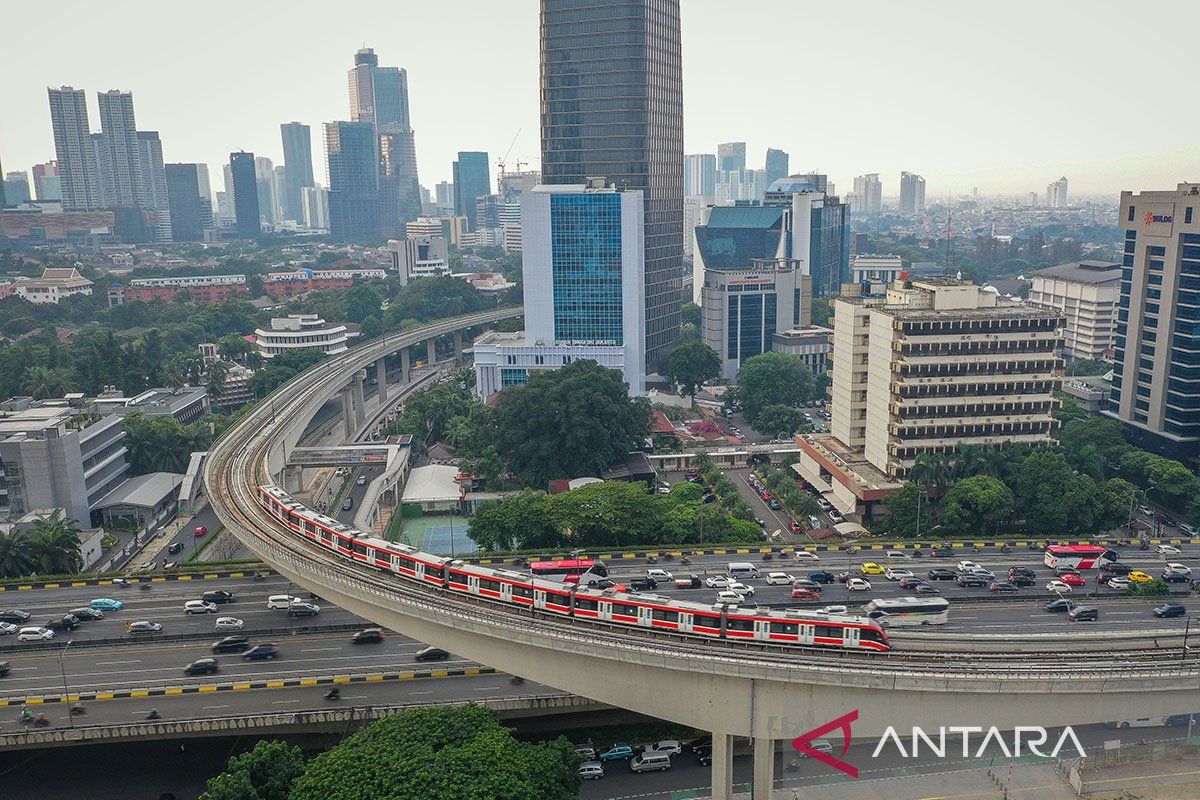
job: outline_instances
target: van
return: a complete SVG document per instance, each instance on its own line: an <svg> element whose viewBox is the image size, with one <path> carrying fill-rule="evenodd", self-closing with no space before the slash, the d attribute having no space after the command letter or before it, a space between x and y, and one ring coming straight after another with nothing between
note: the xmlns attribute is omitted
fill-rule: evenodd
<svg viewBox="0 0 1200 800"><path fill-rule="evenodd" d="M293 602L299 602L299 599L288 595L273 595L268 598L267 607L270 610L287 610Z"/></svg>
<svg viewBox="0 0 1200 800"><path fill-rule="evenodd" d="M671 767L670 754L665 752L651 751L647 751L634 757L630 762L630 768L632 772L639 773L643 772L669 770Z"/></svg>
<svg viewBox="0 0 1200 800"><path fill-rule="evenodd" d="M760 570L754 564L747 562L730 562L728 565L728 574L732 577L745 578L760 577Z"/></svg>

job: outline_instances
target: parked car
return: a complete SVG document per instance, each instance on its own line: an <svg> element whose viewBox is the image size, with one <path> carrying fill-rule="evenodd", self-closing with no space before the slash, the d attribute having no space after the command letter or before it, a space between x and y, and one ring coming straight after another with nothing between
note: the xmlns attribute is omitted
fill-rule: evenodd
<svg viewBox="0 0 1200 800"><path fill-rule="evenodd" d="M624 742L619 742L614 744L597 755L601 762L608 761L628 759L632 758L635 753L631 744Z"/></svg>
<svg viewBox="0 0 1200 800"><path fill-rule="evenodd" d="M213 674L219 671L219 663L217 659L205 657L194 661L188 664L184 669L184 673L189 676L196 675Z"/></svg>

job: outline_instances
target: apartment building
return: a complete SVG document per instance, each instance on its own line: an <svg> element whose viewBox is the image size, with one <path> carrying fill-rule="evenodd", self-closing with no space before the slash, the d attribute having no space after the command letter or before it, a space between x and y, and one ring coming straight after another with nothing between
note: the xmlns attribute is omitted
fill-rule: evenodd
<svg viewBox="0 0 1200 800"><path fill-rule="evenodd" d="M1112 339L1117 306L1120 296L1121 265L1099 261L1082 261L1054 266L1034 273L1028 297L1028 303L1061 312L1065 318L1063 354L1069 359L1104 359L1111 355Z"/></svg>

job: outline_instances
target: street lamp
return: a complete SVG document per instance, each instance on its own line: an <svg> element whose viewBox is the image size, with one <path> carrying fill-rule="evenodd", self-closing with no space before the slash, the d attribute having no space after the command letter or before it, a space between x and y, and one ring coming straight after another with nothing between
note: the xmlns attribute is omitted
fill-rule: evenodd
<svg viewBox="0 0 1200 800"><path fill-rule="evenodd" d="M73 715L71 712L71 706L70 697L65 669L65 656L69 648L73 644L73 640L68 640L66 644L59 655L60 671L62 677L64 694L64 701L67 705L69 726L73 729Z"/></svg>

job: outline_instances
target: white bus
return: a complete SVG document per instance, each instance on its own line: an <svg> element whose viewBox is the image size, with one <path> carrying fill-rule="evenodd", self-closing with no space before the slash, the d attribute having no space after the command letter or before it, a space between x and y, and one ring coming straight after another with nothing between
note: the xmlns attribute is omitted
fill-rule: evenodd
<svg viewBox="0 0 1200 800"><path fill-rule="evenodd" d="M936 624L946 624L948 620L949 601L941 597L907 597L892 599L874 599L865 606L866 616L882 625L891 626L910 626Z"/></svg>

